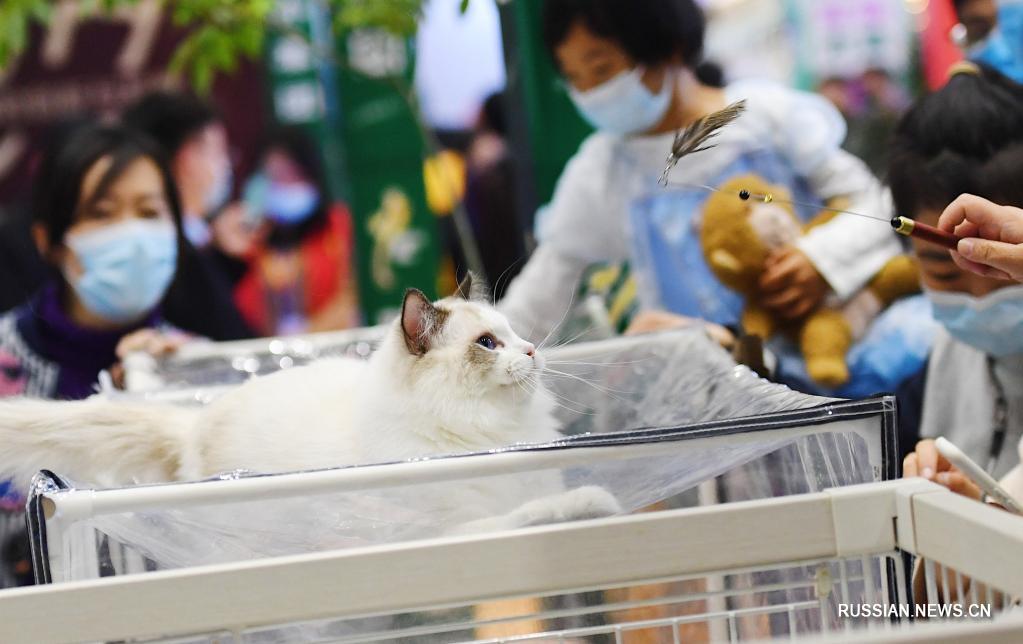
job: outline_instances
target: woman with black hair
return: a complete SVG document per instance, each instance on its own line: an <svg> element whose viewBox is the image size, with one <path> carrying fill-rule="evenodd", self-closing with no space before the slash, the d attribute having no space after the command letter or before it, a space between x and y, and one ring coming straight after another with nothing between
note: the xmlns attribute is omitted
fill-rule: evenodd
<svg viewBox="0 0 1023 644"><path fill-rule="evenodd" d="M282 128L269 136L263 147L257 172L247 181L244 193L244 205L252 225L261 227L262 241L251 256L248 270L236 287L235 299L248 324L266 336L349 328L360 323L353 268L353 233L350 215L342 205L329 203L322 168L316 148L306 135L296 128Z"/></svg>
<svg viewBox="0 0 1023 644"><path fill-rule="evenodd" d="M96 391L98 375L118 361L118 349L152 336L135 332L160 326L159 306L176 272L181 233L181 216L176 188L160 148L144 136L120 127L82 126L43 161L35 188L33 211L33 236L41 255L53 271L50 280L28 303L0 317L0 396L15 395L61 399L83 399Z"/></svg>
<svg viewBox="0 0 1023 644"><path fill-rule="evenodd" d="M185 338L154 331L162 325L159 308L176 271L182 238L179 196L159 145L142 135L120 127L79 125L46 152L34 187L32 234L40 254L51 271L47 282L27 303L0 316L0 395L70 400L86 398L96 392L100 372L114 366L126 351L138 349L160 352L171 350ZM2 563L19 584L31 582L26 535L22 532L5 536ZM22 496L7 482L0 481L0 511L25 506Z"/></svg>
<svg viewBox="0 0 1023 644"><path fill-rule="evenodd" d="M722 89L702 83L697 73L703 49L704 17L693 0L545 0L544 40L579 112L598 130L585 141L563 172L552 200L537 216L538 248L502 302L502 309L522 328L542 339L560 321L584 270L592 263L629 261L638 279L640 303L647 309L661 309L726 325L737 325L742 302L713 278L699 249L698 214L709 192L698 188L664 190L658 183L675 131L742 98L747 102L746 112L715 139L716 148L683 159L671 174L674 180L692 185L715 185L738 173L753 172L776 184L784 184L805 201L847 198L855 210L885 214L882 188L863 163L839 148L846 131L840 114L822 98L764 82L733 83ZM800 318L832 292L842 299L857 291L900 247L890 231L866 219L840 215L771 257L761 286L765 305L784 318Z"/></svg>

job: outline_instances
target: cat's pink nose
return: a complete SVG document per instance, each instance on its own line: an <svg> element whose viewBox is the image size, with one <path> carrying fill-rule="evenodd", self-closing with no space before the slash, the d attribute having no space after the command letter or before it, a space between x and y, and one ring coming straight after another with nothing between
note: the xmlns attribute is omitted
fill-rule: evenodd
<svg viewBox="0 0 1023 644"><path fill-rule="evenodd" d="M533 344L526 343L525 350L526 355L533 357L535 356L535 348Z"/></svg>

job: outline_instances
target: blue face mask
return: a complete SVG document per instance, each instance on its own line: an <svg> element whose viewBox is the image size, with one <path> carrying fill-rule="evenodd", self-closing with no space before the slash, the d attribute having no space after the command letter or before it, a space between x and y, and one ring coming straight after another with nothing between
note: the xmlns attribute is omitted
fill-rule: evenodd
<svg viewBox="0 0 1023 644"><path fill-rule="evenodd" d="M1001 0L999 4L997 25L988 36L967 49L966 53L967 59L988 64L1018 82L1023 82L1023 2L1010 0Z"/></svg>
<svg viewBox="0 0 1023 644"><path fill-rule="evenodd" d="M230 198L233 185L233 171L230 164L225 164L217 174L215 178L214 183L207 195L204 205L206 211L203 215L212 215L225 206Z"/></svg>
<svg viewBox="0 0 1023 644"><path fill-rule="evenodd" d="M300 183L288 184L273 182L260 173L248 182L245 192L245 199L250 208L258 212L262 212L274 222L285 225L295 225L303 222L313 215L320 204L320 195L312 184Z"/></svg>
<svg viewBox="0 0 1023 644"><path fill-rule="evenodd" d="M623 72L603 84L584 92L569 88L569 95L582 116L597 129L623 135L640 133L651 129L662 120L670 104L674 84L670 71L666 76L661 90L655 95L642 83L643 70L639 67Z"/></svg>
<svg viewBox="0 0 1023 644"><path fill-rule="evenodd" d="M195 248L203 248L211 242L212 238L212 234L209 224L203 218L185 215L182 222L184 235Z"/></svg>
<svg viewBox="0 0 1023 644"><path fill-rule="evenodd" d="M954 338L995 357L1023 354L1023 286L1014 286L997 290L983 297L978 298L962 293L927 290L927 295L932 304L933 315Z"/></svg>
<svg viewBox="0 0 1023 644"><path fill-rule="evenodd" d="M122 223L113 224L94 231L69 235L64 242L75 255L83 273L76 275L65 267L65 277L86 309L112 323L128 323L138 320L153 309L162 298L175 273L177 256L177 238L175 228L171 222L133 219Z"/></svg>

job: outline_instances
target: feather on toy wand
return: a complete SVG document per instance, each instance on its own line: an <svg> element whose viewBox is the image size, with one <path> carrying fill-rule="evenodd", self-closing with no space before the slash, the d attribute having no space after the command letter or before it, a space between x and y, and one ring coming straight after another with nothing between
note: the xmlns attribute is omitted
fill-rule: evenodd
<svg viewBox="0 0 1023 644"><path fill-rule="evenodd" d="M663 186L674 185L702 189L715 192L728 192L710 186L669 181L670 172L683 157L713 148L715 144L711 142L722 129L733 122L742 115L746 107L745 101L741 100L697 120L676 134L666 165L659 182ZM961 238L953 234L903 216L890 219L846 210L823 207L817 209L843 214L849 214L889 223L898 234L919 239L948 249L955 250ZM776 201L802 206L811 205L789 200L776 199L772 194L754 194L747 190L742 190L735 194L741 199L746 200L752 199L765 203Z"/></svg>

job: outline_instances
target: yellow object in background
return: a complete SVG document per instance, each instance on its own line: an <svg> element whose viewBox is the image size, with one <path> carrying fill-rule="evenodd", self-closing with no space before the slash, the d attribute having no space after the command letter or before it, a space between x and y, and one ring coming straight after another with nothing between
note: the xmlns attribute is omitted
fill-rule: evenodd
<svg viewBox="0 0 1023 644"><path fill-rule="evenodd" d="M395 289L396 279L393 265L408 266L414 263L416 256L425 245L422 232L411 228L412 220L412 204L407 195L397 186L391 186L385 190L381 196L379 209L368 218L366 226L373 241L371 260L371 270L373 282L382 290Z"/></svg>
<svg viewBox="0 0 1023 644"><path fill-rule="evenodd" d="M436 282L437 293L443 296L451 295L456 292L458 285L455 263L450 255L444 254L441 259L441 263Z"/></svg>
<svg viewBox="0 0 1023 644"><path fill-rule="evenodd" d="M427 202L429 209L437 216L448 216L453 212L457 204L464 198L466 182L466 169L464 157L453 150L444 150L426 159L423 166L423 175Z"/></svg>

